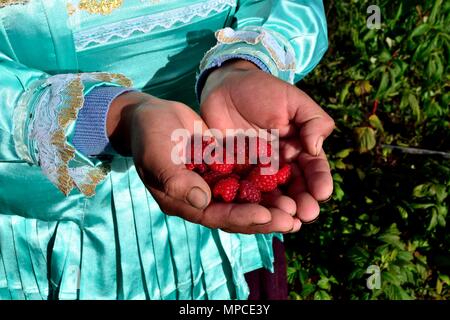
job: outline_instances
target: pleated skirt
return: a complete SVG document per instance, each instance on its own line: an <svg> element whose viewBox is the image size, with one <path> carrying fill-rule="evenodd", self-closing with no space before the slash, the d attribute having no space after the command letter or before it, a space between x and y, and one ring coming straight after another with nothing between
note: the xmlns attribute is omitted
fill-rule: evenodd
<svg viewBox="0 0 450 320"><path fill-rule="evenodd" d="M126 158L116 158L111 165L111 172L103 183L97 187L97 192L94 197L84 199L76 218L70 214L53 215L47 220L44 212L40 217L29 217L22 214L10 214L11 210L0 210L0 299L246 299L250 293L244 277L245 273L261 268L273 270L273 256L272 241L274 236L282 239L281 234L251 235L232 234L217 230L212 230L177 217L165 215L141 182L131 160ZM2 190L9 190L3 186Z"/></svg>

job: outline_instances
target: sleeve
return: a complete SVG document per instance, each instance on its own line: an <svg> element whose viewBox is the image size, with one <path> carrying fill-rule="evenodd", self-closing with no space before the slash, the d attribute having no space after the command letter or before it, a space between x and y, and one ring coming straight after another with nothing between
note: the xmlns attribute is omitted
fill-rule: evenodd
<svg viewBox="0 0 450 320"><path fill-rule="evenodd" d="M128 88L107 86L101 86L93 89L85 97L83 106L78 114L78 116L72 141L73 145L78 151L87 156L109 155L116 154L110 143L106 127L108 111L115 98L124 93L131 91L135 91Z"/></svg>
<svg viewBox="0 0 450 320"><path fill-rule="evenodd" d="M107 163L97 158L88 158L75 148L72 141L80 109L83 107L85 96L95 88L102 86L130 87L132 82L121 74L98 73L62 74L51 76L44 72L26 67L0 52L0 161L17 162L26 162L31 165L40 166L43 173L60 191L67 195L75 188L87 196L95 195L95 186L106 177L108 169Z"/></svg>
<svg viewBox="0 0 450 320"><path fill-rule="evenodd" d="M216 32L217 44L206 53L200 64L197 91L201 88L203 75L212 68L219 66L226 60L240 58L255 62L257 66L277 77L291 83L297 82L310 72L321 60L328 47L327 27L323 4L321 0L275 0L271 1L259 0L240 0L238 4L231 27L227 27Z"/></svg>

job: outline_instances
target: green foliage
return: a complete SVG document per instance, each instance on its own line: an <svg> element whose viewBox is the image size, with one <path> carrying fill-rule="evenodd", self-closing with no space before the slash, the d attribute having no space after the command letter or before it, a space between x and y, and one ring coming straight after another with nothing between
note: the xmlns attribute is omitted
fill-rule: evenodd
<svg viewBox="0 0 450 320"><path fill-rule="evenodd" d="M300 233L285 237L289 262L288 275L291 299L450 299L450 230L448 220L448 210L450 186L450 166L448 158L432 155L400 153L382 146L392 145L450 152L450 77L448 64L450 59L450 1L378 1L382 16L381 30L369 30L366 25L368 6L375 3L364 0L347 1L329 1L325 3L328 16L330 48L325 58L310 76L300 83L300 87L314 97L335 119L337 128L325 145L333 172L335 190L331 201L323 205L320 220L314 224L303 226ZM378 266L381 274L380 289L368 289L366 281L371 275L366 273L369 266Z"/></svg>

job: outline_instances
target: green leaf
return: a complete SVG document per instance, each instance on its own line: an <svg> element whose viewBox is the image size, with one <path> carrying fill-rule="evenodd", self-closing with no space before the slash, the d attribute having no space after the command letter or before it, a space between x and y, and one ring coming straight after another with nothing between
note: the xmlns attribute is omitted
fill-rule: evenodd
<svg viewBox="0 0 450 320"><path fill-rule="evenodd" d="M337 201L342 201L345 195L345 193L339 184L335 183L334 184L333 199Z"/></svg>
<svg viewBox="0 0 450 320"><path fill-rule="evenodd" d="M443 285L439 278L436 281L436 290L437 294L441 295L440 294L442 293Z"/></svg>
<svg viewBox="0 0 450 320"><path fill-rule="evenodd" d="M435 0L434 3L434 5L428 21L432 24L436 22L436 19L440 11L440 8L442 4L443 0Z"/></svg>
<svg viewBox="0 0 450 320"><path fill-rule="evenodd" d="M389 84L389 73L387 72L383 72L382 76L378 90L376 94L376 98L380 100L382 99L380 99L386 90Z"/></svg>
<svg viewBox="0 0 450 320"><path fill-rule="evenodd" d="M397 257L398 259L403 261L408 262L412 260L413 260L413 256L411 252L405 251L399 251Z"/></svg>
<svg viewBox="0 0 450 320"><path fill-rule="evenodd" d="M450 277L447 275L443 274L439 274L439 279L445 283L445 284L450 286Z"/></svg>
<svg viewBox="0 0 450 320"><path fill-rule="evenodd" d="M390 61L392 58L392 56L390 52L386 49L384 49L379 56L379 59L380 61L385 63Z"/></svg>
<svg viewBox="0 0 450 320"><path fill-rule="evenodd" d="M314 300L331 300L331 296L325 291L324 290L321 290L317 291L314 295Z"/></svg>
<svg viewBox="0 0 450 320"><path fill-rule="evenodd" d="M413 113L416 117L416 123L419 123L421 119L421 112L420 108L419 103L415 95L411 93L411 94L408 95L408 101Z"/></svg>
<svg viewBox="0 0 450 320"><path fill-rule="evenodd" d="M339 98L339 102L340 104L344 104L346 97L348 96L349 90L352 84L352 82L347 82L344 87L340 94Z"/></svg>
<svg viewBox="0 0 450 320"><path fill-rule="evenodd" d="M309 274L308 273L305 269L301 268L298 272L300 282L302 285L306 283L308 279Z"/></svg>
<svg viewBox="0 0 450 320"><path fill-rule="evenodd" d="M382 124L380 120L376 114L372 114L369 118L369 121L370 125L381 132L384 132L384 129Z"/></svg>
<svg viewBox="0 0 450 320"><path fill-rule="evenodd" d="M447 197L447 190L445 185L437 184L438 185L434 185L434 188L436 196L438 202L442 203Z"/></svg>
<svg viewBox="0 0 450 320"><path fill-rule="evenodd" d="M370 257L370 255L367 250L359 246L355 246L348 252L348 257L351 261L357 265L365 265L368 261Z"/></svg>
<svg viewBox="0 0 450 320"><path fill-rule="evenodd" d="M345 163L341 160L337 160L335 163L335 166L337 169L344 170L346 167Z"/></svg>
<svg viewBox="0 0 450 320"><path fill-rule="evenodd" d="M438 223L438 216L436 211L435 210L432 214L432 216L429 224L427 228L428 231L434 230L436 227Z"/></svg>
<svg viewBox="0 0 450 320"><path fill-rule="evenodd" d="M415 203L410 206L414 209L426 209L430 208L435 207L435 204L433 203L425 203L417 204Z"/></svg>
<svg viewBox="0 0 450 320"><path fill-rule="evenodd" d="M302 289L301 296L304 298L306 298L310 295L315 291L316 287L315 285L310 283L311 284L305 284L303 287L303 291Z"/></svg>
<svg viewBox="0 0 450 320"><path fill-rule="evenodd" d="M398 205L399 206L396 206L397 209L400 214L400 216L403 218L401 219L407 220L408 218L408 211L404 208L403 207Z"/></svg>
<svg viewBox="0 0 450 320"><path fill-rule="evenodd" d="M422 35L428 32L431 28L431 26L430 25L425 23L426 24L422 24L416 27L410 35L410 39L411 39L418 36Z"/></svg>
<svg viewBox="0 0 450 320"><path fill-rule="evenodd" d="M338 173L334 173L333 176L333 180L334 182L338 182L342 183L344 182L342 176Z"/></svg>
<svg viewBox="0 0 450 320"><path fill-rule="evenodd" d="M356 136L359 146L358 150L360 153L364 153L369 151L373 149L376 145L376 134L374 130L370 127L359 127L355 129Z"/></svg>
<svg viewBox="0 0 450 320"><path fill-rule="evenodd" d="M385 271L381 273L381 275L382 283L386 282L390 284L399 285L400 283L400 281L397 275L392 274L391 272Z"/></svg>
<svg viewBox="0 0 450 320"><path fill-rule="evenodd" d="M411 300L412 298L405 290L398 285L391 285L386 289L389 299L394 300Z"/></svg>
<svg viewBox="0 0 450 320"><path fill-rule="evenodd" d="M417 198L422 198L428 196L430 196L434 193L432 193L430 184L419 184L421 185L417 185L413 190L413 196Z"/></svg>
<svg viewBox="0 0 450 320"><path fill-rule="evenodd" d="M319 287L320 288L325 290L329 290L331 289L331 285L328 279L324 277L320 279L317 284Z"/></svg>
<svg viewBox="0 0 450 320"><path fill-rule="evenodd" d="M292 300L302 300L302 297L297 293L293 291L292 290L289 294L289 299Z"/></svg>
<svg viewBox="0 0 450 320"><path fill-rule="evenodd" d="M354 89L355 94L358 96L360 96L368 94L372 91L373 88L369 81L365 80L361 81L359 80Z"/></svg>
<svg viewBox="0 0 450 320"><path fill-rule="evenodd" d="M445 217L441 215L437 215L437 219L439 226L444 227L446 226L446 221Z"/></svg>
<svg viewBox="0 0 450 320"><path fill-rule="evenodd" d="M287 270L287 277L288 283L293 284L295 282L297 270L293 267L288 267Z"/></svg>
<svg viewBox="0 0 450 320"><path fill-rule="evenodd" d="M344 149L336 153L336 157L339 158L343 159L349 156L350 154L353 150L353 148L346 148L348 149Z"/></svg>
<svg viewBox="0 0 450 320"><path fill-rule="evenodd" d="M378 237L378 239L397 248L403 249L403 244L401 243L400 238L398 235L388 234L383 234Z"/></svg>

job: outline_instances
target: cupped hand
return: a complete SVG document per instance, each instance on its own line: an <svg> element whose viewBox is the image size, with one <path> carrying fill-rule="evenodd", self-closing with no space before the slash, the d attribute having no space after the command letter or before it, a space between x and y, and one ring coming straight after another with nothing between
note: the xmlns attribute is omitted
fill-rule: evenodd
<svg viewBox="0 0 450 320"><path fill-rule="evenodd" d="M297 227L294 222L285 218L291 216L286 212L293 208L291 202L281 199L274 199L270 208L255 204L232 204L211 202L211 190L202 177L193 171L187 170L185 164L174 161L172 153L178 142L172 140L172 134L175 130L186 129L189 133L194 134L194 122L201 122L204 130L208 129L200 117L189 107L181 103L159 99L142 93L130 92L122 95L114 100L108 115L107 130L113 147L121 154L133 157L138 174L164 213L177 216L192 222L200 224L210 228L219 228L230 232L252 234L257 233L288 232Z"/></svg>
<svg viewBox="0 0 450 320"><path fill-rule="evenodd" d="M294 219L295 227L293 231L298 231L302 222L308 222L316 219L319 213L319 201L325 200L331 196L333 188L333 184L329 165L322 147L324 140L330 135L334 128L334 120L324 111L307 95L296 87L262 71L250 62L240 60L236 60L213 71L208 77L201 95L201 115L206 124L211 128L215 128L223 131L228 128L245 129L278 129L280 137L280 159L287 161L292 161L294 176L288 190L287 196L293 201L288 201L286 196L273 197L277 201L282 197L284 202L294 203L296 212Z"/></svg>

